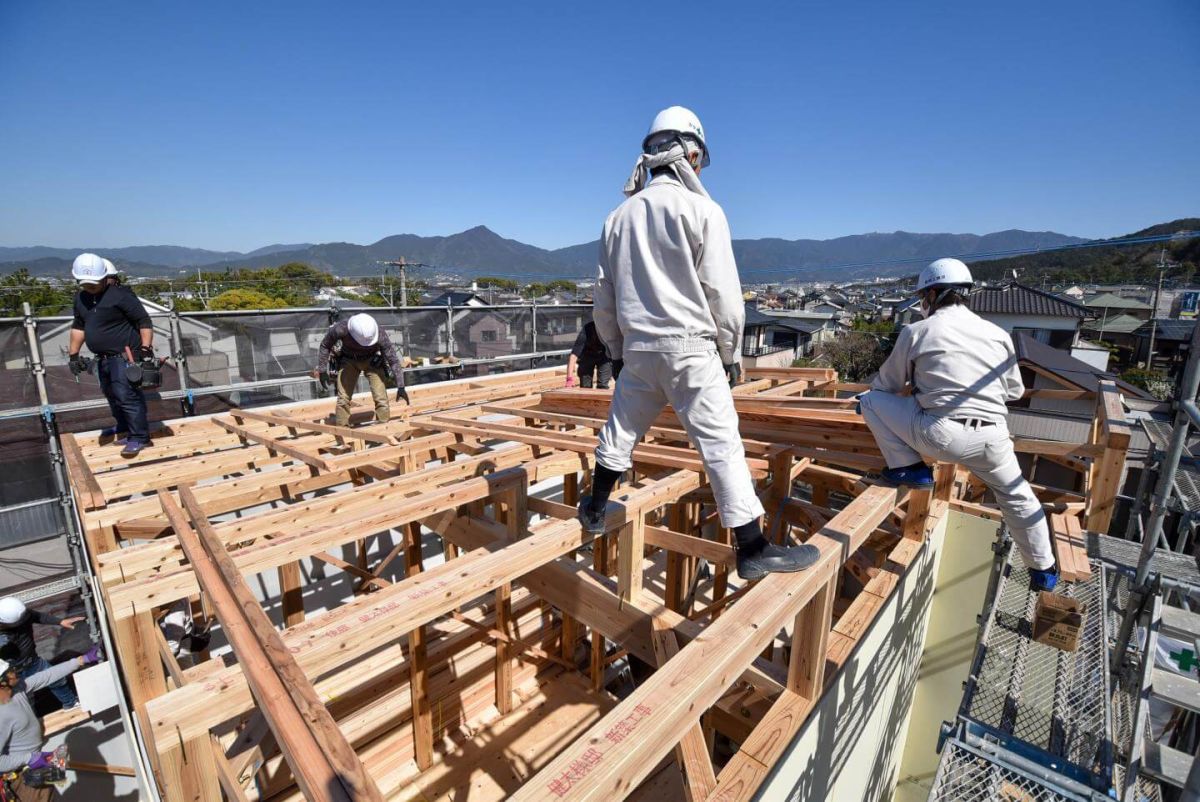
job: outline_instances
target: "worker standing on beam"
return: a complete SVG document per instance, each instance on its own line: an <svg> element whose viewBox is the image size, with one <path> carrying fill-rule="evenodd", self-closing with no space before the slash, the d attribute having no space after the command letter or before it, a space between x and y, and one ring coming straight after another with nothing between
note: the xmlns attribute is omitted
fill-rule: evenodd
<svg viewBox="0 0 1200 802"><path fill-rule="evenodd" d="M119 284L114 265L94 254L84 252L74 260L72 274L80 288L74 302L74 315L68 347L69 367L76 377L88 369L88 363L79 355L84 343L96 357L98 379L115 421L112 431L118 438L124 433L122 457L133 457L150 444L146 401L141 384L145 371L157 372L158 363L153 353L153 326L150 316L132 290Z"/></svg>
<svg viewBox="0 0 1200 802"><path fill-rule="evenodd" d="M592 388L607 389L610 381L614 378L614 366L607 347L598 335L593 321L589 321L582 328L573 346L568 359L566 387L575 387L577 373L579 386L583 388Z"/></svg>
<svg viewBox="0 0 1200 802"><path fill-rule="evenodd" d="M0 658L0 780L3 784L4 799L20 802L46 802L54 797L54 784L63 779L62 767L55 764L55 753L42 751L44 740L42 724L31 703L30 693L63 682L68 676L81 668L99 663L100 657L99 646L94 645L83 655L53 666L23 678L4 660Z"/></svg>
<svg viewBox="0 0 1200 802"><path fill-rule="evenodd" d="M410 403L404 384L404 377L396 349L387 334L369 314L359 313L330 327L320 344L317 367L310 374L327 386L337 381L337 398L335 424L348 427L351 413L351 400L360 374L366 374L374 402L376 422L387 422L390 418L386 381L389 371L396 384L396 400ZM336 379L330 362L336 355L338 365Z"/></svg>
<svg viewBox="0 0 1200 802"><path fill-rule="evenodd" d="M861 412L888 463L882 477L891 484L929 489L934 485L933 473L921 455L966 466L993 491L1011 535L1021 552L1035 589L1053 589L1058 577L1044 510L1021 472L1007 428L1007 402L1022 398L1024 387L1010 335L1001 328L975 315L966 304L973 279L967 266L958 259L936 259L919 274L916 292L925 318L904 328L868 392L859 397Z"/></svg>
<svg viewBox="0 0 1200 802"><path fill-rule="evenodd" d="M751 581L772 572L795 572L811 566L820 554L812 545L783 547L767 542L761 531L762 506L757 497L745 456L731 389L740 379L744 305L726 216L700 183L700 170L710 162L705 134L695 114L677 105L658 113L641 145L643 151L624 189L627 199L607 218L602 232L593 314L597 331L623 369L614 391L609 417L600 433L591 493L580 500L579 517L585 530L594 534L604 532L607 502L617 479L632 466L632 451L667 403L671 404L703 461L723 526L734 531L738 576Z"/></svg>

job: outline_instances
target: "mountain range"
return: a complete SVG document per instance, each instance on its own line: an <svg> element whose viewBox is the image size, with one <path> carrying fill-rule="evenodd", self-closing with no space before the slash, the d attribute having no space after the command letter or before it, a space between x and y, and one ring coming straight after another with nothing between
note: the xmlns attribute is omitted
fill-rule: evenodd
<svg viewBox="0 0 1200 802"><path fill-rule="evenodd" d="M343 276L379 275L383 261L404 257L407 261L431 267L439 273L469 277L492 274L543 280L556 277L575 278L594 276L598 241L551 250L504 238L482 225L448 236L393 235L368 245L339 242L316 244L270 245L247 253L207 250L168 245L94 249L112 260L125 272L139 276L168 276L198 268L217 272L230 267L266 267L298 261ZM826 240L765 238L734 240L733 245L744 284L781 280L846 280L880 276L897 276L916 272L912 261L946 255L1054 247L1086 240L1058 233L1010 230L986 234L867 233ZM0 274L23 268L38 276L68 275L73 257L86 249L35 247L0 247ZM421 277L420 268L411 275Z"/></svg>

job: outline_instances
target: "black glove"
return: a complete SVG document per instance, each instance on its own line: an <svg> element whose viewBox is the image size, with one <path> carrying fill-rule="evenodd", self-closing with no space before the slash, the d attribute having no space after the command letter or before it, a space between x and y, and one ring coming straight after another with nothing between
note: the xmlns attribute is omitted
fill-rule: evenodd
<svg viewBox="0 0 1200 802"><path fill-rule="evenodd" d="M320 371L319 380L323 388L327 388L331 386L335 383L335 376L330 370Z"/></svg>
<svg viewBox="0 0 1200 802"><path fill-rule="evenodd" d="M154 351L152 346L139 346L134 352L135 361L145 362L154 360Z"/></svg>
<svg viewBox="0 0 1200 802"><path fill-rule="evenodd" d="M614 380L619 378L620 373L623 369L623 359L616 359L612 361L612 373Z"/></svg>
<svg viewBox="0 0 1200 802"><path fill-rule="evenodd" d="M77 377L82 373L86 372L88 368L88 360L84 359L81 355L77 354L69 356L69 367L73 375Z"/></svg>
<svg viewBox="0 0 1200 802"><path fill-rule="evenodd" d="M742 374L742 369L740 365L736 363L724 364L724 368L730 387L732 388L741 382Z"/></svg>
<svg viewBox="0 0 1200 802"><path fill-rule="evenodd" d="M403 399L406 404L411 405L411 402L404 386L398 386L396 389L396 401Z"/></svg>

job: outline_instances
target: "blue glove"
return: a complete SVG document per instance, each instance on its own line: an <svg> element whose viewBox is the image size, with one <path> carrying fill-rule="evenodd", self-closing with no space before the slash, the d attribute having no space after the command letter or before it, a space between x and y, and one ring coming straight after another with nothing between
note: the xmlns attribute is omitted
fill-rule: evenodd
<svg viewBox="0 0 1200 802"><path fill-rule="evenodd" d="M46 768L51 765L50 760L54 755L50 752L36 752L31 754L31 758L28 764L28 769L39 769Z"/></svg>
<svg viewBox="0 0 1200 802"><path fill-rule="evenodd" d="M94 644L82 657L83 665L88 666L96 664L101 660L100 644Z"/></svg>

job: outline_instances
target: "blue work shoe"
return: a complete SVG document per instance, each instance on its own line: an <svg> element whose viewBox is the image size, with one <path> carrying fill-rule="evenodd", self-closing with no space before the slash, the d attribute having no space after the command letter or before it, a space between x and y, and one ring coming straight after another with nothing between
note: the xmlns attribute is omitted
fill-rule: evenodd
<svg viewBox="0 0 1200 802"><path fill-rule="evenodd" d="M1031 591L1053 591L1056 586L1060 576L1057 564L1048 569L1030 569L1029 574Z"/></svg>
<svg viewBox="0 0 1200 802"><path fill-rule="evenodd" d="M884 481L895 486L905 486L920 489L930 489L935 485L932 469L924 463L918 463L914 465L900 468L885 468L880 475Z"/></svg>
<svg viewBox="0 0 1200 802"><path fill-rule="evenodd" d="M127 433L120 432L116 427L106 427L100 431L100 438L112 437L114 439L111 444L124 445L128 437Z"/></svg>
<svg viewBox="0 0 1200 802"><path fill-rule="evenodd" d="M125 440L124 447L120 453L123 458L130 458L136 456L145 448L150 444L130 437Z"/></svg>
<svg viewBox="0 0 1200 802"><path fill-rule="evenodd" d="M595 511L591 510L591 495L585 495L581 497L578 509L578 518L584 531L593 535L602 535L605 531L606 510Z"/></svg>

